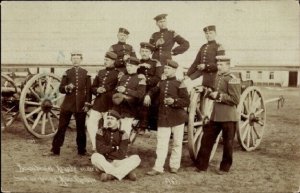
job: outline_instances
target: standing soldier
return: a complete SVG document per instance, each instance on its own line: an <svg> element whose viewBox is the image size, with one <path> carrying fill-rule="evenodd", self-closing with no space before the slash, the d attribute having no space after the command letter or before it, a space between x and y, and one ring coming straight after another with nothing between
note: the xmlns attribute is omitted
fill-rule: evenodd
<svg viewBox="0 0 300 193"><path fill-rule="evenodd" d="M82 60L82 52L72 52L71 55L71 60L73 64L72 68L67 70L63 76L59 87L59 91L64 94L66 94L63 102L61 106L58 130L54 137L52 144L52 147L50 155L60 155L60 149L63 144L66 130L68 126L72 115L74 115L76 122L77 136L76 138L78 154L81 155L86 155L86 139L85 126L86 112L91 101L91 78L87 71L80 67Z"/></svg>
<svg viewBox="0 0 300 193"><path fill-rule="evenodd" d="M137 117L138 112L138 108L137 108L145 93L146 87L146 77L142 74L137 75L138 66L140 62L136 57L130 57L126 62L126 72L119 80L116 88L116 92L113 96L113 101L115 105L114 105L113 109L117 111L122 117L121 122L121 130L124 130L129 136L132 129L132 124L135 117Z"/></svg>
<svg viewBox="0 0 300 193"><path fill-rule="evenodd" d="M167 20L166 18L167 14L160 14L155 17L154 20L156 20L156 25L159 27L160 31L158 32L153 33L150 39L149 43L153 44L155 47L154 52L152 58L160 61L162 65L166 64L167 59L172 59L172 55L173 56L184 53L189 47L189 42L172 30L168 30L167 25ZM173 49L175 42L180 45Z"/></svg>
<svg viewBox="0 0 300 193"><path fill-rule="evenodd" d="M196 58L191 66L188 70L187 74L188 78L186 81L186 85L191 85L191 80L198 78L203 75L202 84L204 86L212 88L214 85L214 81L218 70L216 56L219 55L224 55L225 53L224 49L221 44L220 44L215 41L216 33L216 27L213 25L209 26L208 26L203 29L206 38L208 42L201 47L196 57ZM201 85L201 81L197 79L198 81L194 84Z"/></svg>
<svg viewBox="0 0 300 193"><path fill-rule="evenodd" d="M92 109L91 109L89 118L87 121L87 128L92 144L92 148L94 152L96 147L95 144L95 139L96 133L98 129L99 120L104 118L106 112L113 107L112 98L113 93L118 81L118 72L115 67L115 62L117 58L116 54L112 52L107 52L105 56L104 63L106 68L99 71L93 82L92 87L92 92L96 97Z"/></svg>
<svg viewBox="0 0 300 193"><path fill-rule="evenodd" d="M151 89L145 97L144 102L148 107L151 103L151 99L156 93L159 94L159 110L158 125L157 138L156 159L155 164L152 170L146 173L149 175L157 175L163 173L165 161L168 153L168 149L171 132L173 133L173 143L171 155L170 160L170 173L177 173L180 167L182 152L182 146L184 131L184 124L188 118L187 112L183 109L188 107L190 101L188 93L186 88L184 84L176 79L175 75L178 65L175 61L167 60L167 63L164 67L164 74L168 77L164 80L160 81L158 86Z"/></svg>
<svg viewBox="0 0 300 193"><path fill-rule="evenodd" d="M215 91L210 93L209 97L214 100L213 110L211 115L209 124L202 129L204 133L202 138L200 151L197 157L197 162L196 166L199 170L199 172L207 170L209 163L209 159L211 152L213 146L219 133L222 131L223 143L224 144L223 151L223 156L218 174L226 174L229 170L232 164L233 145L234 137L236 130L237 123L239 120L237 109L239 102L241 91L241 87L240 80L230 73L230 59L225 56L218 56L218 74L216 78L215 87Z"/></svg>
<svg viewBox="0 0 300 193"><path fill-rule="evenodd" d="M137 73L145 75L146 79L146 92L148 92L151 88L155 87L160 80L161 76L163 72L163 68L158 60L152 59L150 57L155 47L151 44L146 42L142 42L141 44L140 42L140 52L141 58L140 63L138 67ZM150 125L150 129L157 130L157 122L158 104L156 103L152 103L150 107L142 106L141 105L140 118L140 122L139 127L141 132L144 132Z"/></svg>
<svg viewBox="0 0 300 193"><path fill-rule="evenodd" d="M128 30L124 28L119 28L118 35L117 33L118 43L113 45L108 50L117 54L117 59L115 63L115 67L121 72L125 72L125 68L126 60L131 56L136 57L136 54L132 46L126 43L127 38L128 40L129 34L130 34Z"/></svg>

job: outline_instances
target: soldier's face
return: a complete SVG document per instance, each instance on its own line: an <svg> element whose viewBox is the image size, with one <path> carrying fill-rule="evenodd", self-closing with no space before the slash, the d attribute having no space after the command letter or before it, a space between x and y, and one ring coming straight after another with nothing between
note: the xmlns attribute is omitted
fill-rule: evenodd
<svg viewBox="0 0 300 193"><path fill-rule="evenodd" d="M144 59L149 59L151 54L151 51L149 49L145 48L141 48L140 50L140 54L143 60Z"/></svg>
<svg viewBox="0 0 300 193"><path fill-rule="evenodd" d="M166 29L167 27L167 20L166 19L162 19L156 22L157 26L161 29Z"/></svg>
<svg viewBox="0 0 300 193"><path fill-rule="evenodd" d="M206 33L205 31L205 36L207 40L207 41L211 41L215 40L216 34L216 32L214 31L207 31Z"/></svg>
<svg viewBox="0 0 300 193"><path fill-rule="evenodd" d="M120 33L120 31L117 35L118 41L122 42L126 42L127 38L128 40L128 35L124 33Z"/></svg>
<svg viewBox="0 0 300 193"><path fill-rule="evenodd" d="M176 70L176 69L169 66L164 66L164 75L168 76L166 77L171 77L175 76Z"/></svg>
<svg viewBox="0 0 300 193"><path fill-rule="evenodd" d="M135 65L133 64L127 63L126 65L126 69L128 73L129 74L133 74L137 72L138 66L139 65Z"/></svg>
<svg viewBox="0 0 300 193"><path fill-rule="evenodd" d="M229 72L230 68L230 63L229 62L219 61L217 63L218 67L217 65L219 73L222 73L220 74L224 73Z"/></svg>
<svg viewBox="0 0 300 193"><path fill-rule="evenodd" d="M71 59L73 66L79 66L82 60L82 56L80 55L73 55L72 54Z"/></svg>
<svg viewBox="0 0 300 193"><path fill-rule="evenodd" d="M118 127L118 121L115 117L111 116L107 116L106 121L107 127L109 127L113 129L117 129Z"/></svg>
<svg viewBox="0 0 300 193"><path fill-rule="evenodd" d="M114 63L115 61L109 58L104 58L104 63L106 67L114 67Z"/></svg>

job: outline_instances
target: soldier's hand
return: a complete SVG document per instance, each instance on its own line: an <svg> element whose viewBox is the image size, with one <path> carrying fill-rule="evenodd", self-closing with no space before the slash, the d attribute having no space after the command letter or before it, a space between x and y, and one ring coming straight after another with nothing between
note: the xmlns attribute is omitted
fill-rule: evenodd
<svg viewBox="0 0 300 193"><path fill-rule="evenodd" d="M65 87L65 88L67 92L71 92L75 86L71 83L69 84Z"/></svg>
<svg viewBox="0 0 300 193"><path fill-rule="evenodd" d="M97 92L97 93L101 93L99 94L104 93L106 92L106 89L103 87L98 87Z"/></svg>
<svg viewBox="0 0 300 193"><path fill-rule="evenodd" d="M218 94L218 92L216 91L212 92L208 95L211 97L211 98L216 99Z"/></svg>
<svg viewBox="0 0 300 193"><path fill-rule="evenodd" d="M141 79L146 79L146 76L143 74L138 74L138 78Z"/></svg>
<svg viewBox="0 0 300 193"><path fill-rule="evenodd" d="M206 69L205 68L205 64L199 64L198 66L197 64L197 69L200 70Z"/></svg>
<svg viewBox="0 0 300 193"><path fill-rule="evenodd" d="M164 74L161 75L161 80L163 80L167 79L167 76Z"/></svg>
<svg viewBox="0 0 300 193"><path fill-rule="evenodd" d="M149 106L151 105L151 99L149 95L146 95L144 99L144 105L148 107Z"/></svg>
<svg viewBox="0 0 300 193"><path fill-rule="evenodd" d="M130 58L130 55L129 54L125 54L123 58L124 62L125 61Z"/></svg>
<svg viewBox="0 0 300 193"><path fill-rule="evenodd" d="M120 79L124 74L124 72L119 72L118 75L118 79Z"/></svg>
<svg viewBox="0 0 300 193"><path fill-rule="evenodd" d="M172 105L174 103L174 99L170 97L166 97L168 98L165 98L164 103L167 105Z"/></svg>
<svg viewBox="0 0 300 193"><path fill-rule="evenodd" d="M151 67L151 65L147 63L143 63L138 66L144 67L150 69Z"/></svg>
<svg viewBox="0 0 300 193"><path fill-rule="evenodd" d="M118 92L121 93L125 92L126 88L123 86L118 86L117 89Z"/></svg>

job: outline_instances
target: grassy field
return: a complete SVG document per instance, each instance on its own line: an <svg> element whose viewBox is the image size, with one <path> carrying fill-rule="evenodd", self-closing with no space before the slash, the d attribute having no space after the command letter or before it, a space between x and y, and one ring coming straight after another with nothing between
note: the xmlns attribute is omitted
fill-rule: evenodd
<svg viewBox="0 0 300 193"><path fill-rule="evenodd" d="M69 192L130 193L149 193L153 192L176 193L188 192L215 193L285 193L298 192L300 185L300 126L300 89L285 88L263 88L264 97L268 99L282 95L286 98L284 107L278 110L276 103L267 104L267 123L262 141L259 147L251 152L244 152L236 140L234 150L234 161L231 172L227 175L219 176L215 172L218 168L221 157L222 150L220 145L207 173L197 173L189 156L187 144L184 145L182 160L182 168L176 176L167 172L160 176L150 177L144 174L154 165L156 140L154 132L149 136L139 136L136 141L130 148L130 153L138 153L143 161L136 171L139 178L136 182L125 180L108 182L104 183L100 181L100 175L92 168L88 157L77 157L75 138L75 131L67 130L66 139L60 157L45 157L41 154L50 151L52 139L39 140L28 133L20 121L16 121L12 126L2 133L1 144L1 191L20 192ZM88 151L91 147L88 140Z"/></svg>

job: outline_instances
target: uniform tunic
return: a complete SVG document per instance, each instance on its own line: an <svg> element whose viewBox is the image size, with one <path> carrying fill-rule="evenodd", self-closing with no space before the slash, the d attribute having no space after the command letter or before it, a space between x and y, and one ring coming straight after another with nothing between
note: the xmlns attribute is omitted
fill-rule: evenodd
<svg viewBox="0 0 300 193"><path fill-rule="evenodd" d="M103 155L107 159L113 160L117 159L119 160L124 159L127 153L128 146L129 142L129 138L127 134L123 131L119 130L120 129L113 130L110 128L101 128L103 129L96 133L96 148L97 152Z"/></svg>
<svg viewBox="0 0 300 193"><path fill-rule="evenodd" d="M67 70L65 74L63 75L62 80L59 87L59 91L64 94L66 94L63 102L61 106L62 109L65 110L73 112L83 112L83 109L85 102L91 103L91 78L87 71L84 69L80 67L74 67L72 68ZM71 83L75 86L72 91L68 91L64 88Z"/></svg>
<svg viewBox="0 0 300 193"><path fill-rule="evenodd" d="M118 81L118 75L119 71L118 71L114 68L105 68L107 69L100 70L94 80L92 86L92 93L96 96L92 109L97 111L100 112L105 112L112 108L113 104L112 101L112 97L113 93ZM103 93L98 93L97 90L100 87L104 87L107 91Z"/></svg>
<svg viewBox="0 0 300 193"><path fill-rule="evenodd" d="M203 75L203 81L202 85L207 86L212 88L214 86L214 82L218 68L217 67L217 63L216 56L219 55L225 55L224 50L222 46L214 41L209 41L209 42L203 45L200 49L193 63L186 74L193 80L197 78L202 75ZM197 69L197 65L199 65L200 64L205 64L205 68L201 71Z"/></svg>
<svg viewBox="0 0 300 193"><path fill-rule="evenodd" d="M179 125L180 125L186 122L188 118L187 113L184 109L184 108L189 106L190 101L189 96L186 88L183 84L174 77L170 78L168 78L159 82L158 86L151 89L148 93L152 99L155 94L159 93L159 106L158 123L158 127L173 127ZM169 97L170 97L174 99L174 103L171 105L165 105L164 100Z"/></svg>
<svg viewBox="0 0 300 193"><path fill-rule="evenodd" d="M153 44L155 47L154 54L153 52L152 58L160 61L162 65L166 64L167 59L172 59L171 52L173 52L173 55L176 55L184 53L189 47L189 42L175 32L176 31L165 29L163 29L158 32L153 33L149 41L149 43ZM180 45L178 46L173 49L173 48L175 44L176 43Z"/></svg>
<svg viewBox="0 0 300 193"><path fill-rule="evenodd" d="M120 86L124 86L125 88L125 92L123 93L124 99L119 105L114 105L114 109L119 112L122 117L136 117L138 112L137 113L138 110L137 105L138 107L140 101L143 97L145 93L146 88L146 84L145 81L138 78L138 74L124 74L118 82L117 86L116 87Z"/></svg>
<svg viewBox="0 0 300 193"><path fill-rule="evenodd" d="M132 46L123 42L119 42L116 44L112 45L109 49L109 51L113 52L117 54L117 59L115 63L115 67L120 71L124 72L125 70L125 65L126 63L123 58L125 57L123 56L127 54L134 57L136 57L136 54Z"/></svg>

